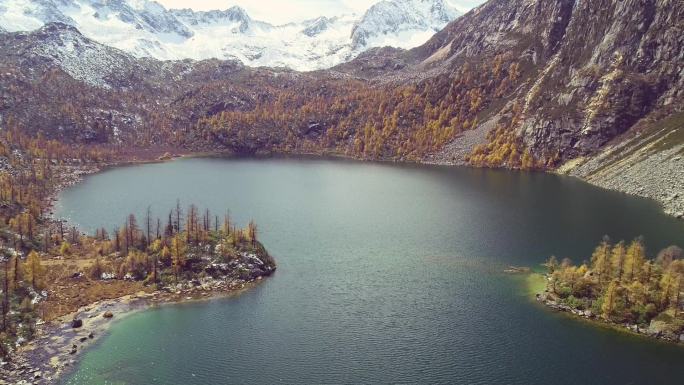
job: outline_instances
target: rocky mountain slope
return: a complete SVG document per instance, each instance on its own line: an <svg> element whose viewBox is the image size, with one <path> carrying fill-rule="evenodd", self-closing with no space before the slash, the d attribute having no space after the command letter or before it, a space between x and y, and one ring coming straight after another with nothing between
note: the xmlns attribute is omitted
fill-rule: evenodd
<svg viewBox="0 0 684 385"><path fill-rule="evenodd" d="M373 6L362 16L347 14L329 18L324 17L281 25L275 25L252 19L243 8L235 6L226 10L204 11L197 12L190 9L168 10L158 3L148 0L120 0L103 2L94 0L0 0L0 25L10 31L31 31L53 21L74 26L86 36L101 43L121 49L137 57L151 57L163 60L198 59L218 58L238 60L249 66L287 67L302 70L326 68L347 61L369 48L388 45L403 48L411 48L421 44L437 31L460 15L443 0L385 0Z"/></svg>
<svg viewBox="0 0 684 385"><path fill-rule="evenodd" d="M496 167L547 169L576 175L598 185L660 200L670 214L681 215L684 210L684 134L684 2L671 0L491 0L449 24L422 45L409 51L388 48L373 49L329 70L301 73L285 69L249 68L236 61L163 61L142 58L96 43L66 24L52 24L34 32L5 34L0 42L0 111L3 124L14 124L47 136L87 143L134 143L141 146L162 142L194 149L222 149L241 152L317 152L375 159L392 159ZM320 18L309 33L324 29L327 21Z"/></svg>
<svg viewBox="0 0 684 385"><path fill-rule="evenodd" d="M665 204L668 211L680 217L684 212L684 180L679 159L684 151L684 139L681 134L682 119L673 118L684 109L684 2L664 0L636 1L614 1L608 0L585 2L570 0L542 1L496 1L492 0L451 24L425 44L409 53L417 68L442 72L475 60L484 60L501 53L519 60L522 75L517 91L502 108L493 108L481 117L483 129L494 124L502 124L514 132L545 166L583 177L596 184L658 199ZM445 147L434 159L449 162L463 161L463 153L452 152L463 138L455 138L453 144ZM504 160L493 166L507 166Z"/></svg>
<svg viewBox="0 0 684 385"><path fill-rule="evenodd" d="M579 2L575 0L533 1L517 0L509 1L491 0L449 25L423 45L407 52L370 51L362 57L337 67L374 80L409 81L452 72L457 68L501 55L519 62L521 75L518 91L507 100L507 104L518 103L520 110L515 130L536 153L558 152L561 161L596 153L612 140L629 131L644 119L658 120L682 109L684 93L684 3L670 0ZM481 118L500 118L509 108L499 109L493 108ZM371 68L374 63L376 71L369 76L358 69Z"/></svg>

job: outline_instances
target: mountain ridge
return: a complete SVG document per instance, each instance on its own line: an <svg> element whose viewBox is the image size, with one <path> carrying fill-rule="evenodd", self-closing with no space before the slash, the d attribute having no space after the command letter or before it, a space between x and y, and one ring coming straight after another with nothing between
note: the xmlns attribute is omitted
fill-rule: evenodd
<svg viewBox="0 0 684 385"><path fill-rule="evenodd" d="M153 1L116 0L104 3L92 0L0 0L0 25L11 31L29 31L51 22L59 22L77 27L85 35L97 41L126 51L137 57L153 57L160 60L205 59L237 59L250 66L287 67L300 70L313 70L327 68L349 60L365 50L380 45L393 45L402 48L410 48L425 41L430 35L461 14L442 0L384 0L374 5L361 17L351 14L340 15L330 18L319 18L278 25L252 19L242 7L234 6L225 10L197 11L190 9L167 9Z"/></svg>

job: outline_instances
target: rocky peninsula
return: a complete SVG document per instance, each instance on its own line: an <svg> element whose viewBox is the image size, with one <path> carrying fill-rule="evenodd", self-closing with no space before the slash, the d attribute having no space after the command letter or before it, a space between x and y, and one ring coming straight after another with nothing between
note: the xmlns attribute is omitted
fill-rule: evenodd
<svg viewBox="0 0 684 385"><path fill-rule="evenodd" d="M46 322L41 320L37 324L34 338L20 346L8 361L3 361L0 370L0 382L14 384L50 384L76 367L80 355L105 334L113 322L137 311L168 304L211 299L239 294L272 274L276 268L275 262L260 245L249 251L239 251L227 258L217 253L206 252L190 256L193 266L177 281L167 279L167 285L156 285L140 286L130 277L121 282L113 275L103 271L99 279L92 279L81 272L73 273L71 286L81 291L84 287L126 286L128 290L142 289L137 292L110 299L103 299L80 307L74 311ZM200 245L199 249L208 250Z"/></svg>

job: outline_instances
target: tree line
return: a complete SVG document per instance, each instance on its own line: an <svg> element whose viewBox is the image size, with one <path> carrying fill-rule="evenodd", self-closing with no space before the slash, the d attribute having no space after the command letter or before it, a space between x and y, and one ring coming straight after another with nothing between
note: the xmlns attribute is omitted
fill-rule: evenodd
<svg viewBox="0 0 684 385"><path fill-rule="evenodd" d="M258 228L254 221L250 221L246 228L240 228L232 222L229 210L220 216L207 209L201 211L192 203L185 211L178 201L176 207L170 210L164 222L161 218L153 218L150 206L146 211L142 225L138 221L135 215L130 214L121 226L109 232L103 228L97 229L88 250L97 257L91 273L96 280L101 275L105 268L101 257L113 254L123 256L124 260L111 269L117 277L123 278L128 275L134 279L156 284L160 282L159 267L171 268L176 281L187 266L188 258L188 250L203 246L209 246L209 253L227 256L239 249L260 247L258 240Z"/></svg>
<svg viewBox="0 0 684 385"><path fill-rule="evenodd" d="M191 141L199 138L212 143L222 143L230 147L250 151L267 146L269 150L284 152L333 153L362 158L415 160L434 152L463 132L478 126L481 113L494 103L510 96L522 74L520 63L508 55L499 55L491 62L465 63L450 73L423 80L415 84L400 86L372 86L360 81L334 81L327 79L315 80L296 88L273 89L273 96L256 101L254 108L225 110L201 116L184 136ZM182 110L196 111L195 99L186 99L183 105L176 106ZM217 84L206 89L207 94L218 93L225 88Z"/></svg>

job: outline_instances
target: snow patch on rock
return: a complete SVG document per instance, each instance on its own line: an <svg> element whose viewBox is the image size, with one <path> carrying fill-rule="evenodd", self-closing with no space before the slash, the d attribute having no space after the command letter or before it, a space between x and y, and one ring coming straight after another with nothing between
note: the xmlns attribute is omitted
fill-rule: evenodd
<svg viewBox="0 0 684 385"><path fill-rule="evenodd" d="M124 73L125 69L129 67L130 61L126 54L115 49L98 44L86 38L73 28L59 24L50 24L41 30L43 43L34 47L32 54L49 60L71 76L76 79L97 87L110 88L109 80Z"/></svg>

